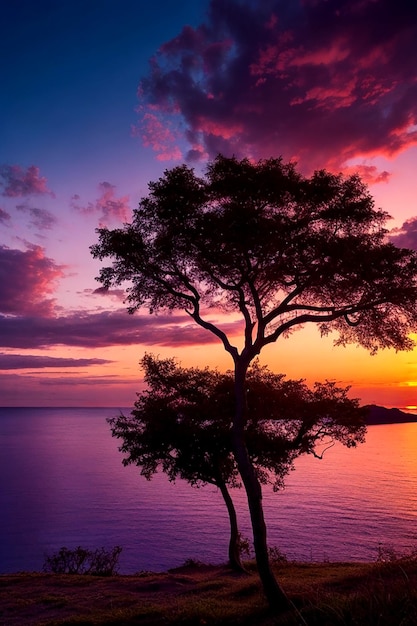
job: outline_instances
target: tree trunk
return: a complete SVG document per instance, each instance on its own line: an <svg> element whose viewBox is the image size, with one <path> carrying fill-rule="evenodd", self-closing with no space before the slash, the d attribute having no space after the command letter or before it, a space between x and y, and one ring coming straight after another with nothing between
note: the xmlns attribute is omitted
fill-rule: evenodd
<svg viewBox="0 0 417 626"><path fill-rule="evenodd" d="M236 512L233 501L224 481L219 480L217 484L220 490L226 505L228 511L230 524L229 558L229 564L233 570L241 572L246 572L246 571L241 562L239 544L239 535Z"/></svg>
<svg viewBox="0 0 417 626"><path fill-rule="evenodd" d="M288 600L283 590L277 581L271 569L268 554L266 528L264 517L262 501L262 489L247 451L244 432L246 421L246 392L245 388L247 364L236 362L235 367L235 388L236 410L232 433L234 455L246 491L250 514L253 534L255 552L258 571L268 603L272 609L278 611L288 608Z"/></svg>

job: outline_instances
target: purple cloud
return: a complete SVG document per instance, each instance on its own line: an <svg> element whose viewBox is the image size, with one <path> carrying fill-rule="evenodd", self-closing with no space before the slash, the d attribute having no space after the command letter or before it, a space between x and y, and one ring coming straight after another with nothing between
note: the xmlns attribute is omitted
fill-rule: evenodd
<svg viewBox="0 0 417 626"><path fill-rule="evenodd" d="M8 226L11 219L11 215L0 207L0 224L3 224Z"/></svg>
<svg viewBox="0 0 417 626"><path fill-rule="evenodd" d="M122 379L115 375L109 375L107 376L102 376L94 377L96 376L80 377L50 377L38 380L39 385L51 386L56 387L56 385L73 387L82 385L90 387L93 386L116 385L119 387L122 385L127 385L132 386L132 379Z"/></svg>
<svg viewBox="0 0 417 626"><path fill-rule="evenodd" d="M122 289L110 289L101 286L93 291L89 290L86 290L86 293L108 297L115 301L124 302L126 299L126 291Z"/></svg>
<svg viewBox="0 0 417 626"><path fill-rule="evenodd" d="M45 356L8 354L0 353L0 370L11 370L49 368L62 368L85 367L93 365L99 365L111 363L113 361L102 359L98 359L92 358L88 359L84 358L65 358Z"/></svg>
<svg viewBox="0 0 417 626"><path fill-rule="evenodd" d="M47 186L47 178L41 177L39 168L33 165L25 169L18 165L9 165L5 164L0 166L0 185L3 189L2 195L6 197L23 197L33 195L42 195L46 194L54 196L53 192L50 191Z"/></svg>
<svg viewBox="0 0 417 626"><path fill-rule="evenodd" d="M64 266L56 264L51 258L45 256L45 252L42 247L34 245L28 246L27 250L23 251L0 245L0 313L7 315L33 315L52 316L54 309L54 299L49 297L53 292L57 282L63 275Z"/></svg>
<svg viewBox="0 0 417 626"><path fill-rule="evenodd" d="M49 230L53 228L57 222L56 217L49 211L45 209L27 206L28 205L17 205L16 209L29 215L31 219L30 222L31 225L40 230Z"/></svg>
<svg viewBox="0 0 417 626"><path fill-rule="evenodd" d="M392 243L399 247L403 247L411 249L417 250L417 216L406 220L400 228L396 228L391 230L389 234L389 238Z"/></svg>
<svg viewBox="0 0 417 626"><path fill-rule="evenodd" d="M157 345L164 346L203 345L218 341L213 335L193 323L187 315L146 316L128 315L126 310L112 312L107 311L93 314L79 313L55 318L34 316L20 317L0 316L0 346L4 348L37 349L60 345L94 348L100 348L115 345L133 345L140 344L153 346ZM231 322L223 325L224 330L232 335L239 326Z"/></svg>
<svg viewBox="0 0 417 626"><path fill-rule="evenodd" d="M211 0L206 21L197 28L185 27L177 37L161 46L151 61L149 73L142 81L138 90L141 118L137 133L162 156L179 150L178 134L187 142L189 160L221 152L227 155L267 157L283 154L286 159L296 158L304 169L324 166L338 170L351 158L393 155L417 142L417 75L415 70L417 59L417 4L384 0L328 0L324 3L313 0L266 0L261 3L250 0ZM368 172L376 179L385 180L388 173Z"/></svg>

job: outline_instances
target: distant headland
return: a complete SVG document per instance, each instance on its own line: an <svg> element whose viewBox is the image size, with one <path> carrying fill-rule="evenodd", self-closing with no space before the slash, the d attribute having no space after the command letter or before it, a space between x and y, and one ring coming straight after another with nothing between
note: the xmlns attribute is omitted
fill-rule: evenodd
<svg viewBox="0 0 417 626"><path fill-rule="evenodd" d="M366 421L367 425L372 425L385 424L417 422L417 415L405 412L397 408L393 408L389 409L381 406L373 405L367 405L369 412Z"/></svg>

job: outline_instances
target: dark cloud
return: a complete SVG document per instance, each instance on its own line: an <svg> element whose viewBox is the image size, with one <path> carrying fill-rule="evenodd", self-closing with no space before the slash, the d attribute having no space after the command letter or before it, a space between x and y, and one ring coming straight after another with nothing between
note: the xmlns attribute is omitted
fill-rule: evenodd
<svg viewBox="0 0 417 626"><path fill-rule="evenodd" d="M13 249L0 245L0 313L8 315L36 315L49 316L53 314L54 306L54 300L50 296L54 291L57 280L63 276L63 266L56 264L54 260L46 256L43 247L31 245L24 251Z"/></svg>
<svg viewBox="0 0 417 626"><path fill-rule="evenodd" d="M136 345L134 344L169 346L195 345L213 343L218 341L214 336L197 325L186 315L144 316L127 314L125 310L113 312L107 311L93 314L81 313L56 318L32 316L22 317L0 316L0 348L37 349L60 345L94 348L99 348L116 345ZM230 322L221 326L227 332L231 334L238 326Z"/></svg>
<svg viewBox="0 0 417 626"><path fill-rule="evenodd" d="M0 224L1 224L9 225L10 219L11 221L11 216L8 212L4 210L0 207Z"/></svg>
<svg viewBox="0 0 417 626"><path fill-rule="evenodd" d="M411 218L404 222L400 228L396 228L390 231L389 237L392 243L399 247L403 247L411 249L417 250L417 216Z"/></svg>
<svg viewBox="0 0 417 626"><path fill-rule="evenodd" d="M304 168L321 167L341 168L348 159L378 154L393 155L417 142L417 45L417 3L387 0L265 0L261 3L250 0L211 0L207 21L195 29L188 26L175 38L162 46L151 61L149 75L142 80L139 90L141 121L136 132L164 158L178 157L179 135L187 141L190 160L219 153L265 157L283 154L286 159L295 158ZM387 173L369 172L375 180L386 180Z"/></svg>
<svg viewBox="0 0 417 626"><path fill-rule="evenodd" d="M118 385L116 386L127 385L132 386L132 380L130 379L125 380L118 377L109 375L110 376L98 376L100 377L89 376L84 378L80 377L62 377L44 378L39 380L39 385L50 386L56 387L57 385L74 387L82 385L89 387L93 386L114 385Z"/></svg>
<svg viewBox="0 0 417 626"><path fill-rule="evenodd" d="M47 194L53 196L55 195L47 188L47 178L41 177L39 168L33 165L25 169L18 165L9 165L5 164L0 166L0 187L3 187L2 195L6 197L23 197L33 195L42 195Z"/></svg>
<svg viewBox="0 0 417 626"><path fill-rule="evenodd" d="M133 380L110 375L103 375L95 376L89 373L82 376L71 375L68 371L62 374L48 371L37 370L33 372L4 372L0 377L0 395L3 406L24 406L33 407L34 398L38 406L72 406L76 407L97 406L111 407L116 405L116 412L104 413L103 418L117 414L125 407L132 406L137 393L143 386L139 373ZM16 393L17 389L21 393Z"/></svg>
<svg viewBox="0 0 417 626"><path fill-rule="evenodd" d="M0 353L0 370L11 370L49 368L62 368L85 367L93 365L99 365L113 363L109 360L92 358L88 359L84 358L65 358L45 356L29 355L20 355Z"/></svg>
<svg viewBox="0 0 417 626"><path fill-rule="evenodd" d="M16 209L29 215L31 219L30 220L30 224L36 228L40 230L49 230L53 228L57 222L56 217L49 211L45 209L41 208L32 207L25 205L17 205Z"/></svg>
<svg viewBox="0 0 417 626"><path fill-rule="evenodd" d="M108 182L103 182L99 184L99 191L100 195L94 204L90 202L85 205L82 204L80 196L76 193L71 199L71 205L74 210L84 215L97 214L99 219L100 226L105 226L114 223L123 223L128 221L131 216L131 210L129 204L129 196L125 196L118 198L116 195L116 187Z"/></svg>
<svg viewBox="0 0 417 626"><path fill-rule="evenodd" d="M101 286L94 290L92 294L96 295L100 295L109 297L116 301L120 301L124 302L126 298L126 292L122 289L109 289L105 287Z"/></svg>

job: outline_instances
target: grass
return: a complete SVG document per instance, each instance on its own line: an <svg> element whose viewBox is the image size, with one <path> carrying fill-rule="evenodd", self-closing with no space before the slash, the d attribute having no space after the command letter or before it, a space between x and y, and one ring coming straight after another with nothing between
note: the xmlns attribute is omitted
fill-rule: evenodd
<svg viewBox="0 0 417 626"><path fill-rule="evenodd" d="M0 626L61 626L65 625L92 626L175 625L214 625L219 624L273 626L414 626L417 622L417 559L399 559L384 563L290 563L276 566L276 574L291 603L291 609L280 615L271 615L265 602L253 562L248 563L248 575L235 574L225 566L207 566L195 562L162 574L146 573L129 576L118 575L105 578L92 576L28 573L0 576Z"/></svg>

